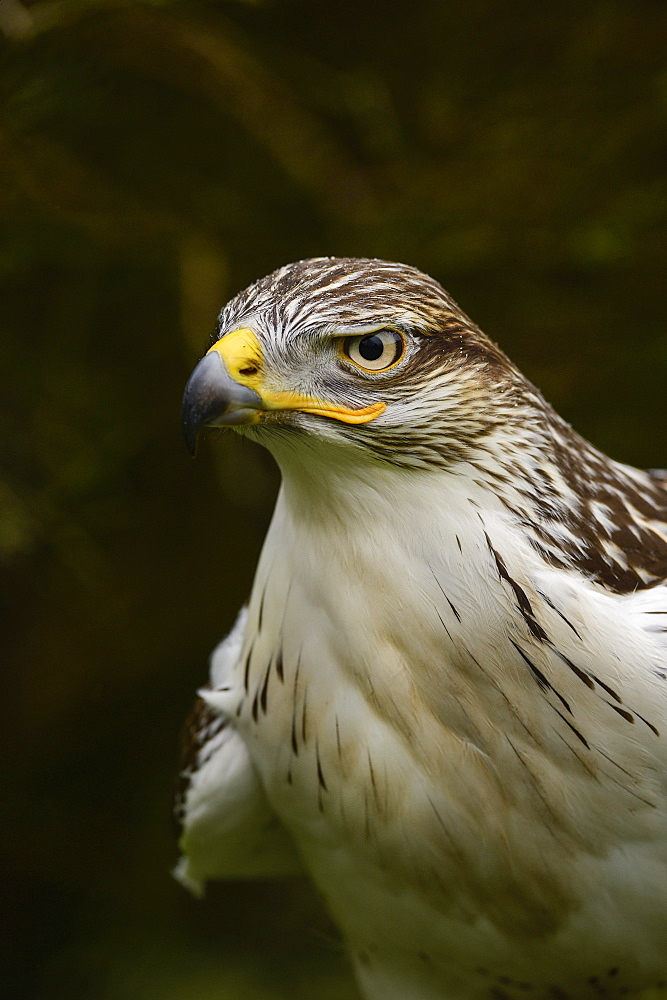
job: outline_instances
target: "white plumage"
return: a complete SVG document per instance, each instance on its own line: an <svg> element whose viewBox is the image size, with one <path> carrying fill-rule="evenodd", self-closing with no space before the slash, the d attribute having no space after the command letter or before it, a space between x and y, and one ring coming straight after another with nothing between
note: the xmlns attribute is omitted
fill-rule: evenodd
<svg viewBox="0 0 667 1000"><path fill-rule="evenodd" d="M210 687L202 691L194 750L185 769L181 878L195 888L208 878L286 872L304 864L344 935L364 996L385 1000L434 1000L441 997L618 997L663 985L667 974L667 497L662 478L613 463L577 437L433 281L410 268L373 261L321 259L282 269L238 296L222 313L220 336L185 390L184 419L191 442L200 424L232 424L271 449L284 478L247 609L213 658Z"/></svg>

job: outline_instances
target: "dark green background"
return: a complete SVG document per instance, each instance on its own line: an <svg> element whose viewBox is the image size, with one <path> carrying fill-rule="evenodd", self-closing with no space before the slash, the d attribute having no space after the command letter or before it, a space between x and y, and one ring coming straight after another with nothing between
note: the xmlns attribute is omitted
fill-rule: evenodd
<svg viewBox="0 0 667 1000"><path fill-rule="evenodd" d="M267 271L294 258L323 254L382 256L416 265L436 276L577 427L618 458L646 466L667 462L665 275L667 224L667 6L661 2L442 2L76 2L0 0L0 135L2 448L0 542L5 645L2 735L8 760L1 842L11 903L3 936L14 964L11 997L187 1000L352 997L339 944L304 884L218 885L203 904L193 903L168 875L176 856L168 816L177 731L214 646L247 595L277 480L267 456L226 436L207 442L192 463L179 438L181 390L226 298Z"/></svg>

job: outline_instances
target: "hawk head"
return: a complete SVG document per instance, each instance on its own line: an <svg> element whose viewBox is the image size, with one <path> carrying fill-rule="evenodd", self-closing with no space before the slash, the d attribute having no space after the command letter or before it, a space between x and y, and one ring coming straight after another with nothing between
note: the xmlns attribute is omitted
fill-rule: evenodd
<svg viewBox="0 0 667 1000"><path fill-rule="evenodd" d="M284 266L237 295L221 312L216 341L195 369L187 385L183 405L183 426L188 446L192 452L201 426L232 426L274 450L287 433L299 432L370 450L377 458L402 466L446 465L465 458L478 443L517 414L518 402L525 408L531 389L499 349L481 333L437 282L412 267L378 260L347 258L315 258Z"/></svg>
<svg viewBox="0 0 667 1000"><path fill-rule="evenodd" d="M543 561L555 567L576 569L617 593L635 592L667 578L667 500L664 473L644 473L611 461L572 430L502 353L461 310L437 282L412 267L378 260L346 258L316 258L284 266L240 293L221 311L217 340L195 369L186 387L183 405L183 430L192 452L201 426L232 426L269 448L285 473L294 462L300 479L322 485L319 478L332 469L331 485L341 467L366 475L369 462L383 464L383 473L391 473L392 490L405 485L411 500L412 478L399 474L403 469L448 470L478 502L502 507L514 528L519 528Z"/></svg>

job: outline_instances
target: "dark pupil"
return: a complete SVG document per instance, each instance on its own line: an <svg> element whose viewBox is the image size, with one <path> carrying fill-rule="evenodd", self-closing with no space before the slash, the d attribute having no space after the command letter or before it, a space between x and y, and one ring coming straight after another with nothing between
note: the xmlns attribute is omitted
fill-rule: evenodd
<svg viewBox="0 0 667 1000"><path fill-rule="evenodd" d="M358 347L359 353L364 360L373 361L381 357L385 346L383 340L378 336L374 335L372 336L364 337L359 343Z"/></svg>

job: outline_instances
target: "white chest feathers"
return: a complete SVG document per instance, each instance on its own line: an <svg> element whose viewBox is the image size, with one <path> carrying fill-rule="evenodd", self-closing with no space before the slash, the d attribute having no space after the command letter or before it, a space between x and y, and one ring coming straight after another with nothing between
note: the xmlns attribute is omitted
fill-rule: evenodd
<svg viewBox="0 0 667 1000"><path fill-rule="evenodd" d="M247 749L271 805L292 837L356 954L359 975L372 996L431 998L449 993L522 995L585 983L618 967L618 990L656 983L667 970L667 814L664 737L667 730L665 684L667 649L655 629L655 608L602 592L576 574L547 568L502 515L450 490L448 507L412 483L410 507L401 507L401 497L360 488L355 498L281 493L256 578L240 657L232 674L207 699L231 720Z"/></svg>

